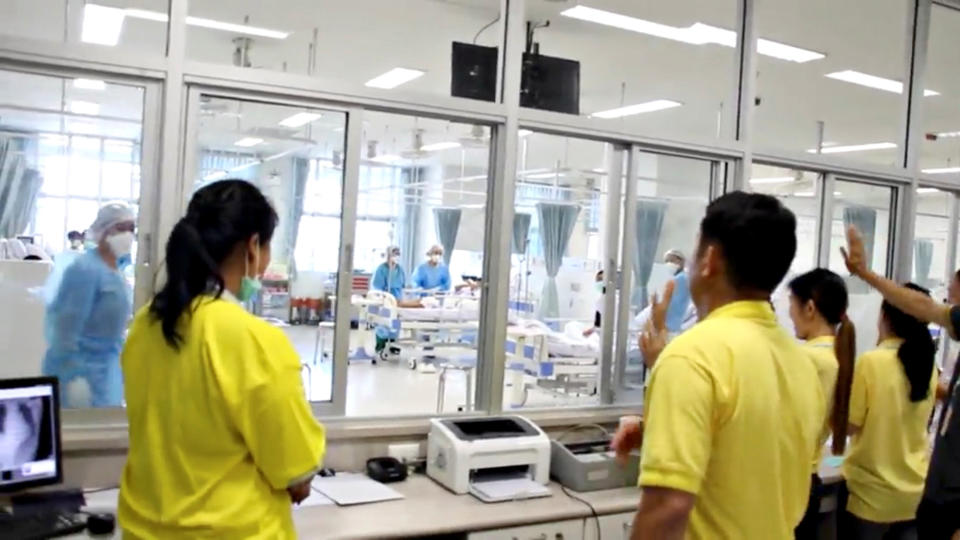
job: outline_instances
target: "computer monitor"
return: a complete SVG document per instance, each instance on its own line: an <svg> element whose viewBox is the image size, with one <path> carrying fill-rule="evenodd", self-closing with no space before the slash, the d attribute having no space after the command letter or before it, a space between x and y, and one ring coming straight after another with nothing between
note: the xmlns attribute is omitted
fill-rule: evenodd
<svg viewBox="0 0 960 540"><path fill-rule="evenodd" d="M580 78L580 65L578 61L525 52L523 56L522 68L520 105L524 107L579 115Z"/></svg>
<svg viewBox="0 0 960 540"><path fill-rule="evenodd" d="M10 492L43 485L57 484L62 481L62 461L60 438L58 380L53 377L28 378L0 380L0 491Z"/></svg>
<svg viewBox="0 0 960 540"><path fill-rule="evenodd" d="M494 102L496 98L497 68L498 60L498 48L458 42L453 42L451 58L451 96Z"/></svg>

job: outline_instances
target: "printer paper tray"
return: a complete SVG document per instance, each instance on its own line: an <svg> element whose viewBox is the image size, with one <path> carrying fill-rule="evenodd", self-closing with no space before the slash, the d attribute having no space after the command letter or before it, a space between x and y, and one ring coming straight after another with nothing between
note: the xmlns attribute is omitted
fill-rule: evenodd
<svg viewBox="0 0 960 540"><path fill-rule="evenodd" d="M481 501L489 503L512 501L532 498L552 496L552 494L548 487L532 480L526 476L510 478L496 478L475 480L470 483L469 492Z"/></svg>

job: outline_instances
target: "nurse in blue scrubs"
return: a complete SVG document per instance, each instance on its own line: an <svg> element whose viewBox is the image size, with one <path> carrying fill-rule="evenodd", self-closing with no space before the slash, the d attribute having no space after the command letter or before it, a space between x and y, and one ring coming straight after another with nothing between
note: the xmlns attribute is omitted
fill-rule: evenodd
<svg viewBox="0 0 960 540"><path fill-rule="evenodd" d="M416 270L413 277L413 282L416 287L424 291L435 292L446 292L450 290L451 284L450 273L448 267L444 264L443 259L444 250L442 246L438 245L434 245L428 250L427 254L428 260L420 265Z"/></svg>

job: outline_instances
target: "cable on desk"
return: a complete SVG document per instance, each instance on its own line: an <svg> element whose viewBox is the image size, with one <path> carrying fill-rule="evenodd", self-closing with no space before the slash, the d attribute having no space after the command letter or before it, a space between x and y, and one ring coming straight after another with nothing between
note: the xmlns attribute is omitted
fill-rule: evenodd
<svg viewBox="0 0 960 540"><path fill-rule="evenodd" d="M602 540L601 536L602 536L601 528L599 520L599 516L596 510L591 503L584 499L571 493L567 488L567 487L561 484L560 486L563 493L570 498L579 502L585 505L590 509L592 516L595 521L597 536L597 540Z"/></svg>

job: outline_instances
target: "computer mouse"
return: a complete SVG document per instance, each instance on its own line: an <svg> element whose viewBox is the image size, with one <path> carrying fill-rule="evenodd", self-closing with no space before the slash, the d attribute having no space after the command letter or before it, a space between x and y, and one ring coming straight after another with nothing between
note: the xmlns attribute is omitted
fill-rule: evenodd
<svg viewBox="0 0 960 540"><path fill-rule="evenodd" d="M111 534L114 532L116 521L114 515L107 513L93 513L88 515L87 522L87 529L90 534L95 535L104 535Z"/></svg>
<svg viewBox="0 0 960 540"><path fill-rule="evenodd" d="M336 475L336 472L331 468L322 468L317 472L317 476L324 477L332 477Z"/></svg>

